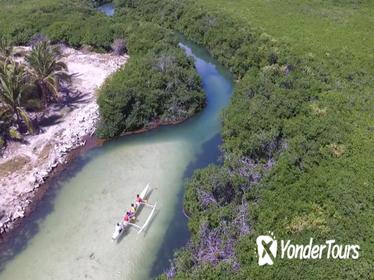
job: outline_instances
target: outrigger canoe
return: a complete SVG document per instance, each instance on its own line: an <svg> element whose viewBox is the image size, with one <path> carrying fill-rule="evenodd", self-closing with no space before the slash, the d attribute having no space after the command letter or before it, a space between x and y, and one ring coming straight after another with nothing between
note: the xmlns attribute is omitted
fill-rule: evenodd
<svg viewBox="0 0 374 280"><path fill-rule="evenodd" d="M128 222L122 221L124 222L119 222L116 224L114 232L112 236L112 241L116 240L122 235L125 230L131 226L135 227L138 232L138 234L142 232L147 226L151 220L152 217L155 211L157 203L153 205L146 203L143 201L141 204L136 207L135 213L135 217L136 219L137 215L142 207L145 206L151 208L152 210L144 224L140 226L134 223ZM145 188L143 190L139 195L142 200L144 200L149 192L149 184L147 184ZM134 205L136 205L136 202L134 202Z"/></svg>

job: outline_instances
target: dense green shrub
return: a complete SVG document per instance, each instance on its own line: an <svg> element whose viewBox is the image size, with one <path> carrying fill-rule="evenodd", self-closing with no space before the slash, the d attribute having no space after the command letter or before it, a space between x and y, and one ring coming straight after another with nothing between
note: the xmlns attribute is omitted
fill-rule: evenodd
<svg viewBox="0 0 374 280"><path fill-rule="evenodd" d="M189 225L193 233L192 240L199 239L199 227L207 222L213 230L222 226L215 221L222 219L234 222L235 215L225 215L225 209L232 210L244 199L249 203L249 222L253 228L250 234L239 238L236 254L241 268L229 279L273 278L296 279L300 276L333 279L347 277L358 278L369 278L374 253L367 236L371 235L370 226L374 220L374 215L370 205L374 195L372 185L373 177L369 167L374 165L374 159L370 154L373 138L368 128L373 111L369 109L374 103L369 93L374 79L364 70L359 71L353 56L343 51L319 59L310 54L295 56L291 51L292 47L277 42L268 35L250 28L246 24L223 13L204 9L195 1L146 0L137 2L135 11L140 18L177 30L208 49L214 57L233 72L238 80L230 106L224 112L223 144L225 168L216 167L197 172L188 185L186 196L186 208L191 216ZM360 244L362 254L359 260L342 262L284 261L266 270L258 267L255 252L255 237L270 230L274 231L278 239L293 239L297 243L307 243L311 236L322 243L333 236L338 242ZM216 207L212 205L201 210L199 192L212 190L228 180L235 174L247 182L232 185L236 198L229 204ZM200 278L208 268L202 263L195 263L185 269L176 270L176 279ZM219 266L212 266L209 275L216 273L222 278ZM262 176L262 181L255 181L257 174Z"/></svg>
<svg viewBox="0 0 374 280"><path fill-rule="evenodd" d="M204 98L200 86L200 81L197 75L193 69L193 63L185 57L181 50L174 48L159 54L152 53L142 56L134 56L124 68L112 76L101 89L98 101L100 108L101 122L98 129L98 134L103 137L112 137L120 134L121 132L128 131L144 127L151 121L158 120L165 123L183 120L191 116L203 108L204 104Z"/></svg>
<svg viewBox="0 0 374 280"><path fill-rule="evenodd" d="M190 59L186 57L182 50L177 46L178 42L175 35L169 31L154 24L145 23L137 20L129 15L124 20L126 24L125 34L129 51L131 58L129 62L124 68L113 75L105 84L100 91L98 102L100 109L101 120L97 132L100 137L112 137L124 132L142 128L153 121L160 121L164 123L174 123L190 117L203 108L205 100L201 87L199 78Z"/></svg>
<svg viewBox="0 0 374 280"><path fill-rule="evenodd" d="M91 1L95 7L102 6L100 5L106 4L111 2L113 1L107 0L91 0Z"/></svg>
<svg viewBox="0 0 374 280"><path fill-rule="evenodd" d="M17 3L17 9L12 9L12 6L3 5L3 9L0 12L0 33L9 35L12 39L15 45L23 45L28 44L33 35L37 33L42 33L48 36L54 42L64 42L77 48L83 44L89 44L100 50L110 50L110 45L114 39L112 26L115 24L113 19L95 11L92 2L88 0L80 1L76 0L60 1L52 1L48 0L44 1L33 0L29 1L19 0Z"/></svg>

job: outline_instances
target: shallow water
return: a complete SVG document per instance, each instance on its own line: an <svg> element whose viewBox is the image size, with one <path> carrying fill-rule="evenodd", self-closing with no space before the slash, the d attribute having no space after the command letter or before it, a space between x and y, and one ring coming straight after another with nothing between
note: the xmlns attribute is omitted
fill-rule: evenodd
<svg viewBox="0 0 374 280"><path fill-rule="evenodd" d="M187 54L194 56L196 68L201 77L208 100L208 104L201 114L180 125L161 128L141 135L119 138L91 151L75 160L67 170L56 180L35 212L27 218L19 233L0 249L0 280L26 279L30 280L59 279L147 279L164 271L175 249L185 244L189 236L186 219L182 212L183 183L193 170L217 161L219 154L220 111L228 103L232 89L231 77L211 59L204 50L188 42L182 42L181 47L185 49ZM159 209L146 232L138 235L133 228L117 243L111 243L111 236L115 225L136 195L148 182L153 189L149 199L150 203L157 202ZM144 209L139 216L140 225L146 219L149 209Z"/></svg>

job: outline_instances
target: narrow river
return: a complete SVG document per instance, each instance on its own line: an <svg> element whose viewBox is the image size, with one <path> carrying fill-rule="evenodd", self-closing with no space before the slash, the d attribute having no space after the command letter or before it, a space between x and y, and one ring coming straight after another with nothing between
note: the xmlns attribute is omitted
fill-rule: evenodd
<svg viewBox="0 0 374 280"><path fill-rule="evenodd" d="M28 217L16 236L0 247L0 280L87 279L148 279L164 271L175 249L185 244L188 239L187 221L182 212L183 203L184 183L194 169L203 167L218 160L220 139L220 111L228 104L232 89L232 81L230 75L212 59L204 50L189 42L182 42L181 46L189 56L193 56L197 70L202 79L204 88L208 101L207 107L199 114L185 123L176 126L164 127L141 135L119 138L89 152L75 160L50 188L42 202L33 214ZM153 188L149 201L158 203L158 211L145 233L139 235L132 229L117 243L112 243L111 238L115 222L120 219L124 211L135 196L149 182ZM139 216L140 223L145 219L148 213L145 208Z"/></svg>

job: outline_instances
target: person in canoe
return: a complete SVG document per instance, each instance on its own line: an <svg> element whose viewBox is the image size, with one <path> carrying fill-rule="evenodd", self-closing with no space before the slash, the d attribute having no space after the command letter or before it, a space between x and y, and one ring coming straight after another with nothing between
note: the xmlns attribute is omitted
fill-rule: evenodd
<svg viewBox="0 0 374 280"><path fill-rule="evenodd" d="M134 204L132 203L130 208L129 211L130 212L135 214L136 210L136 208Z"/></svg>
<svg viewBox="0 0 374 280"><path fill-rule="evenodd" d="M121 227L120 223L117 223L115 227L115 231L119 233L123 230L122 225Z"/></svg>
<svg viewBox="0 0 374 280"><path fill-rule="evenodd" d="M130 220L135 220L135 217L136 209L133 203L132 203L130 208L127 213L129 213L129 216Z"/></svg>
<svg viewBox="0 0 374 280"><path fill-rule="evenodd" d="M139 207L141 203L142 203L146 202L141 198L139 194L137 194L136 199L136 207Z"/></svg>
<svg viewBox="0 0 374 280"><path fill-rule="evenodd" d="M135 220L135 210L133 213L131 207L127 212L127 214L130 220L133 221Z"/></svg>
<svg viewBox="0 0 374 280"><path fill-rule="evenodd" d="M130 218L128 214L130 213L128 212L127 211L123 218L124 223L126 223L130 222Z"/></svg>

